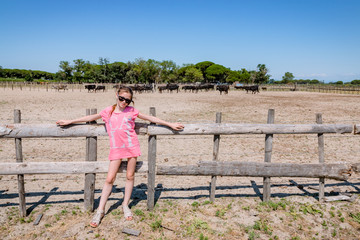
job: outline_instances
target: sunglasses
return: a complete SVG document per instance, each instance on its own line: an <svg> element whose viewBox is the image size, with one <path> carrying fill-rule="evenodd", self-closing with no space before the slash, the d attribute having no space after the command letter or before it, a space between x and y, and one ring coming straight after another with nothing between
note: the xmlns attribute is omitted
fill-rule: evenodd
<svg viewBox="0 0 360 240"><path fill-rule="evenodd" d="M123 102L124 101L128 104L129 104L133 101L130 99L128 99L121 96L118 96L119 101Z"/></svg>

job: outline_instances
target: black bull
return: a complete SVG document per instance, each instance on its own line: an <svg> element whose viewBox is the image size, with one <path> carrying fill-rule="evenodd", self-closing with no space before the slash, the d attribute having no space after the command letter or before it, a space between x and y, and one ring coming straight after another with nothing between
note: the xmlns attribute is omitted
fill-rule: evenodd
<svg viewBox="0 0 360 240"><path fill-rule="evenodd" d="M253 94L259 93L259 87L258 85L255 85L251 86L246 86L234 87L238 89L242 89L246 90L246 92L247 94L250 90L252 93Z"/></svg>
<svg viewBox="0 0 360 240"><path fill-rule="evenodd" d="M216 90L220 91L220 93L221 95L224 90L225 94L228 94L229 89L229 85L217 85L216 88Z"/></svg>

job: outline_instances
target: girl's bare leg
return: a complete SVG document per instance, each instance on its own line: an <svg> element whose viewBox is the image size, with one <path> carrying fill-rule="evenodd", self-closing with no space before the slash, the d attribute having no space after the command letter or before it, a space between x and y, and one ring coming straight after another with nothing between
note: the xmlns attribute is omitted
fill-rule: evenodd
<svg viewBox="0 0 360 240"><path fill-rule="evenodd" d="M134 183L134 179L136 164L137 158L129 158L128 160L126 176L125 190L124 199L122 204L125 218L127 219L125 220L131 220L133 219L131 211L128 207L128 206L131 196L133 189Z"/></svg>
<svg viewBox="0 0 360 240"><path fill-rule="evenodd" d="M128 206L131 196L133 189L134 184L135 172L137 158L135 157L133 158L129 158L128 160L126 176L125 192L124 199L122 204L126 206Z"/></svg>
<svg viewBox="0 0 360 240"><path fill-rule="evenodd" d="M116 175L120 166L121 162L121 158L120 160L111 160L109 166L107 177L105 183L103 187L100 201L98 209L98 211L105 211L105 206L112 189L113 184L116 178Z"/></svg>

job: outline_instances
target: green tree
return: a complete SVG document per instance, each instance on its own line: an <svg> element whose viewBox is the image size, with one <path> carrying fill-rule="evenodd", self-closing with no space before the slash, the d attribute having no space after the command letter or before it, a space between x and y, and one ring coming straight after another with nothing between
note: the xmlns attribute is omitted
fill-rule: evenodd
<svg viewBox="0 0 360 240"><path fill-rule="evenodd" d="M100 78L101 72L99 65L92 63L86 63L84 67L85 69L84 76L84 80L85 78L87 82L98 82L98 81L101 77Z"/></svg>
<svg viewBox="0 0 360 240"><path fill-rule="evenodd" d="M109 63L110 63L108 59L100 57L99 60L99 67L97 73L97 77L98 81L102 83L107 82L109 82L109 80L107 76L109 71ZM101 72L98 72L99 71Z"/></svg>
<svg viewBox="0 0 360 240"><path fill-rule="evenodd" d="M158 61L151 59L149 59L146 61L140 58L136 59L134 63L131 63L131 67L129 71L127 73L127 77L130 82L135 83L151 83L158 82L160 79L160 66Z"/></svg>
<svg viewBox="0 0 360 240"><path fill-rule="evenodd" d="M230 70L221 65L217 64L213 64L206 69L206 79L210 81L226 82L226 80L230 72Z"/></svg>
<svg viewBox="0 0 360 240"><path fill-rule="evenodd" d="M203 81L203 77L202 72L198 69L194 67L188 67L185 72L185 74L183 80L185 82L199 82Z"/></svg>
<svg viewBox="0 0 360 240"><path fill-rule="evenodd" d="M228 76L226 80L228 82L233 83L237 81L240 82L241 80L241 71L230 71Z"/></svg>
<svg viewBox="0 0 360 240"><path fill-rule="evenodd" d="M186 75L186 70L189 68L194 67L194 64L184 64L178 69L176 74L179 81L181 81L186 82L185 73Z"/></svg>
<svg viewBox="0 0 360 240"><path fill-rule="evenodd" d="M60 65L59 66L61 70L58 72L61 79L62 80L64 80L70 82L72 81L72 75L73 69L69 62L67 61L60 61Z"/></svg>
<svg viewBox="0 0 360 240"><path fill-rule="evenodd" d="M268 69L266 68L265 64L258 64L257 67L257 71L254 78L253 83L257 84L261 84L266 83L269 81L270 75L266 74L268 73Z"/></svg>
<svg viewBox="0 0 360 240"><path fill-rule="evenodd" d="M160 67L160 77L161 81L169 83L171 82L175 82L177 80L178 76L177 77L177 72L179 68L176 64L176 63L170 60L166 60L159 63Z"/></svg>
<svg viewBox="0 0 360 240"><path fill-rule="evenodd" d="M196 64L195 63L195 67L199 69L202 72L204 80L206 81L204 82L208 82L208 79L206 77L206 72L207 68L213 65L214 65L214 63L210 61L202 61L204 62L200 62Z"/></svg>
<svg viewBox="0 0 360 240"><path fill-rule="evenodd" d="M242 68L240 74L240 79L239 81L243 83L248 83L246 84L250 83L250 79L251 75L249 71L248 71L244 68Z"/></svg>
<svg viewBox="0 0 360 240"><path fill-rule="evenodd" d="M86 62L82 59L77 59L72 61L74 62L73 69L73 78L74 82L82 83L81 82L83 81L85 73L86 67Z"/></svg>
<svg viewBox="0 0 360 240"><path fill-rule="evenodd" d="M310 84L320 84L320 81L316 79L312 79L314 80L310 80L309 83Z"/></svg>
<svg viewBox="0 0 360 240"><path fill-rule="evenodd" d="M138 75L137 77L136 64L134 63L129 61L127 64L129 69L126 73L124 81L126 83L136 83L137 81Z"/></svg>
<svg viewBox="0 0 360 240"><path fill-rule="evenodd" d="M153 59L148 59L145 63L145 67L143 72L142 75L143 76L141 80L141 82L146 83L155 83L159 81L161 81L161 67L160 62Z"/></svg>
<svg viewBox="0 0 360 240"><path fill-rule="evenodd" d="M116 83L125 82L126 74L129 70L130 69L128 65L128 64L121 62L115 62L111 64L109 64L109 72L108 76L110 80L112 83Z"/></svg>
<svg viewBox="0 0 360 240"><path fill-rule="evenodd" d="M31 72L31 70L29 73L25 75L25 81L30 82L31 82L35 79L33 79L33 76Z"/></svg>
<svg viewBox="0 0 360 240"><path fill-rule="evenodd" d="M83 68L84 70L83 81L88 82L95 82L96 78L95 74L94 76L95 70L95 68L96 64L93 64L88 61L86 61L84 66Z"/></svg>
<svg viewBox="0 0 360 240"><path fill-rule="evenodd" d="M136 59L132 64L131 70L129 72L131 75L131 80L129 79L131 83L138 83L145 79L144 73L146 68L146 61L140 58L138 59Z"/></svg>
<svg viewBox="0 0 360 240"><path fill-rule="evenodd" d="M288 72L286 72L284 76L282 78L282 83L286 84L293 81L294 79L294 75L292 73Z"/></svg>

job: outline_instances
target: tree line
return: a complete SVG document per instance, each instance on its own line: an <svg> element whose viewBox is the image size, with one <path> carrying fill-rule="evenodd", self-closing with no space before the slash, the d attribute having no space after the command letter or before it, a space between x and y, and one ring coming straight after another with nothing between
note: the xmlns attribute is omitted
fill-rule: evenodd
<svg viewBox="0 0 360 240"><path fill-rule="evenodd" d="M152 59L145 60L140 58L132 62L115 62L111 63L107 58L100 57L98 63L91 63L82 59L76 59L71 62L67 61L60 61L59 66L59 71L55 73L40 71L16 69L7 69L0 67L0 78L25 79L26 81L43 80L49 80L60 81L70 83L121 83L125 84L144 83L171 83L175 82L180 83L208 82L219 83L232 83L237 82L247 84L258 84L277 83L281 84L296 83L302 84L306 83L311 84L317 84L322 82L315 79L301 79L295 80L293 74L289 72L285 73L281 81L274 81L268 73L268 69L265 64L258 64L256 70L248 70L244 68L240 70L232 70L222 65L209 61L204 61L194 64L186 64L179 66L172 60L159 61ZM353 80L351 84L359 84L360 80ZM343 83L340 81L335 84Z"/></svg>
<svg viewBox="0 0 360 240"><path fill-rule="evenodd" d="M110 63L107 58L99 58L99 63L91 63L82 59L77 59L72 62L66 61L60 61L58 72L54 73L39 71L16 69L5 69L0 66L0 78L9 78L24 79L28 81L32 81L37 79L62 81L70 83L82 83L86 82L107 83L165 83L182 82L186 83L199 82L210 82L231 83L235 82L259 84L268 83L270 76L265 64L259 64L256 70L247 70L244 68L240 70L232 70L222 65L209 61L205 61L194 64L186 64L179 66L172 60L158 61L151 59L146 60L142 59L137 59L132 62L116 62Z"/></svg>
<svg viewBox="0 0 360 240"><path fill-rule="evenodd" d="M302 84L320 84L323 82L319 82L321 81L315 79L311 80L307 79L297 79L299 80L294 79L294 75L292 73L288 72L286 72L282 78L282 80L280 81L276 81L272 82L271 79L269 83L289 84L293 83ZM329 82L329 84L336 85L350 84L354 85L358 85L360 84L360 80L351 80L353 81L343 83L343 81Z"/></svg>

